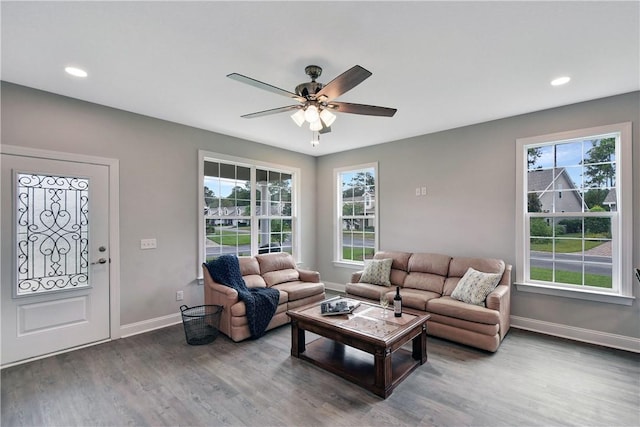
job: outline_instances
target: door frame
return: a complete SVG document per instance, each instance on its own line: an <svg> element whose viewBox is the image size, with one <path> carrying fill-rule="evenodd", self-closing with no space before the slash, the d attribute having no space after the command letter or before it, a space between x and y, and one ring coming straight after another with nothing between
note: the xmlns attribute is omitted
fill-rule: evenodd
<svg viewBox="0 0 640 427"><path fill-rule="evenodd" d="M108 170L109 192L109 209L108 213L109 233L110 263L109 286L109 309L110 317L108 341L120 338L120 252L119 229L119 159L108 158L72 153L1 144L0 149L0 154L14 155L49 160L65 161L106 166ZM4 366L2 368L53 355L48 353L47 355L32 358ZM57 354L100 343L104 341L61 351L53 354Z"/></svg>

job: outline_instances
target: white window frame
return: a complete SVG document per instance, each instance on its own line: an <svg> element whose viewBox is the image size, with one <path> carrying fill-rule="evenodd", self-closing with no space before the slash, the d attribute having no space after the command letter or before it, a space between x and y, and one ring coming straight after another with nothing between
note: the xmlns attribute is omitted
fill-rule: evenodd
<svg viewBox="0 0 640 427"><path fill-rule="evenodd" d="M255 184L256 176L256 169L260 168L291 174L293 187L291 196L292 244L292 255L297 263L301 263L299 250L301 238L299 231L301 229L298 218L299 202L299 189L300 169L293 167L233 156L202 150L198 150L198 157L198 251L197 277L202 279L202 263L206 261L204 203L204 167L205 161L231 163L250 168L251 180ZM255 185L252 185L251 200L251 222L252 226L251 251L253 255L257 254L259 249L258 237L259 233L258 226L260 218L265 220L265 216L256 214Z"/></svg>
<svg viewBox="0 0 640 427"><path fill-rule="evenodd" d="M379 250L379 179L378 162L373 162L364 164L335 168L333 172L334 180L334 221L333 225L334 229L334 260L333 265L338 266L359 268L364 265L364 261L350 261L342 259L342 183L340 177L344 172L357 172L366 169L373 168L375 180L374 203L374 216L373 220L375 229L374 234L374 253Z"/></svg>
<svg viewBox="0 0 640 427"><path fill-rule="evenodd" d="M632 247L633 243L632 176L632 122L622 123L517 139L516 145L516 272L515 283L519 291L531 292L593 301L626 305L631 305L634 299L632 291L633 275ZM570 140L594 138L619 133L619 141L616 145L616 168L617 174L616 185L619 191L618 210L612 223L613 253L613 264L612 279L614 283L612 290L597 290L590 288L564 286L560 284L532 283L527 281L529 265L529 231L525 217L527 213L527 192L528 148L547 144L551 145Z"/></svg>

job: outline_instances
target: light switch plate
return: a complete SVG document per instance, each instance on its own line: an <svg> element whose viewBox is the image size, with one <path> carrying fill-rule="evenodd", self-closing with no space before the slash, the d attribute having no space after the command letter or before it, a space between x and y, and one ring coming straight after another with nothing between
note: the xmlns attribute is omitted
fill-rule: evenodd
<svg viewBox="0 0 640 427"><path fill-rule="evenodd" d="M153 249L157 248L157 242L155 238L151 238L153 239L141 239L140 244L140 249L144 250L149 249Z"/></svg>

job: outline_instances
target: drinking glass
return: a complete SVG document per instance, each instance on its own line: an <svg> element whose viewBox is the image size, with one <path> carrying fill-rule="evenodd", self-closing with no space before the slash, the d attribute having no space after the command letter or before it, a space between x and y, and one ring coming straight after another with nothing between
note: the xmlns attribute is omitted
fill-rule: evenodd
<svg viewBox="0 0 640 427"><path fill-rule="evenodd" d="M381 305L383 309L383 314L382 312L383 317L386 317L387 313L387 308L389 304L389 302L386 295L384 294L380 296L380 305Z"/></svg>

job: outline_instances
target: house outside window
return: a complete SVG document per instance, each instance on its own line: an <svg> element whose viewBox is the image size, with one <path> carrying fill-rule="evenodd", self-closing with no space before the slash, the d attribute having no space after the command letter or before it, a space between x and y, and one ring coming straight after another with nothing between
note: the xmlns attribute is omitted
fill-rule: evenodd
<svg viewBox="0 0 640 427"><path fill-rule="evenodd" d="M224 254L234 254L238 256L249 256L261 253L278 252L287 252L293 254L296 259L296 243L297 233L295 223L297 170L250 160L237 158L201 151L199 155L201 185L200 234L201 238L200 257L202 263Z"/></svg>
<svg viewBox="0 0 640 427"><path fill-rule="evenodd" d="M632 272L631 245L631 124L624 123L517 140L517 238L516 282L521 290L567 296L592 300L630 304Z"/></svg>
<svg viewBox="0 0 640 427"><path fill-rule="evenodd" d="M339 263L356 264L362 264L364 260L372 258L378 247L378 219L377 209L378 203L377 180L377 163L335 169L334 173L336 186L335 241L335 261Z"/></svg>

